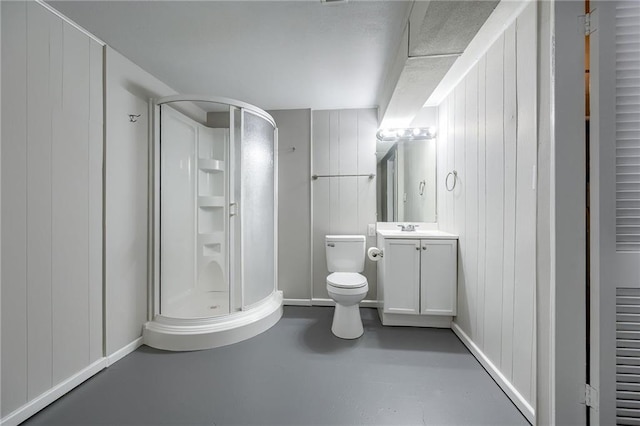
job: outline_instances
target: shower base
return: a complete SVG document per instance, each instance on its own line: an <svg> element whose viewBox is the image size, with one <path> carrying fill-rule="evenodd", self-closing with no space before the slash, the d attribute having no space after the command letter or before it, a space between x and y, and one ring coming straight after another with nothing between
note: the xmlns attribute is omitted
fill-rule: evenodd
<svg viewBox="0 0 640 426"><path fill-rule="evenodd" d="M167 317L176 318L206 318L229 314L229 292L193 290L167 304L162 306L162 315Z"/></svg>
<svg viewBox="0 0 640 426"><path fill-rule="evenodd" d="M283 297L281 291L274 291L270 296L246 310L216 317L200 318L178 318L161 315L156 315L154 319L145 324L143 330L143 344L159 349L173 351L184 351L208 349L227 345L239 342L255 336L267 330L278 322L283 312Z"/></svg>

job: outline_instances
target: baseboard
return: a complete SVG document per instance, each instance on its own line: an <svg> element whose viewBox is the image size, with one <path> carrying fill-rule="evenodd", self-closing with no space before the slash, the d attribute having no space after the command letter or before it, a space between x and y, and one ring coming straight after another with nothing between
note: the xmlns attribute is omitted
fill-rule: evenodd
<svg viewBox="0 0 640 426"><path fill-rule="evenodd" d="M533 408L489 359L454 321L452 324L452 330L486 370L519 410L532 425L535 424L535 413Z"/></svg>
<svg viewBox="0 0 640 426"><path fill-rule="evenodd" d="M288 299L287 298L283 299L283 305L294 306L312 306L312 303L310 299Z"/></svg>
<svg viewBox="0 0 640 426"><path fill-rule="evenodd" d="M106 358L107 362L107 367L115 363L127 355L134 351L143 344L143 339L144 338L140 337L118 350L113 353Z"/></svg>
<svg viewBox="0 0 640 426"><path fill-rule="evenodd" d="M378 309L378 316L380 319L383 326L401 326L418 327L441 328L451 328L452 320L452 316L428 315L418 315L402 314L384 313L382 309Z"/></svg>
<svg viewBox="0 0 640 426"><path fill-rule="evenodd" d="M103 369L107 366L107 358L101 358L84 369L22 406L17 409L0 420L0 425L12 426L17 425L26 420L76 387Z"/></svg>
<svg viewBox="0 0 640 426"><path fill-rule="evenodd" d="M335 302L329 298L312 298L311 301L311 305L316 306L335 306ZM371 308L378 308L378 300L364 300L360 303L360 307Z"/></svg>

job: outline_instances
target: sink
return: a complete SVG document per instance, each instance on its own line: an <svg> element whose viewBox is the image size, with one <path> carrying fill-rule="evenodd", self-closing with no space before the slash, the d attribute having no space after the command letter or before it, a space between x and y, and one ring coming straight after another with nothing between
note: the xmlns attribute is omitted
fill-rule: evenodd
<svg viewBox="0 0 640 426"><path fill-rule="evenodd" d="M418 230L420 229L412 231L390 230L378 230L378 233L384 237L389 238L423 238L446 239L458 239L457 235L442 231L438 230Z"/></svg>

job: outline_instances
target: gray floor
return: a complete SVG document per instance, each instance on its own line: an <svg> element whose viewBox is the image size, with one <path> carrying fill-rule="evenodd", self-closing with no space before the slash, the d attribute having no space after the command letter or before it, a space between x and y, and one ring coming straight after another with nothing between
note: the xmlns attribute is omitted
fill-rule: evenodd
<svg viewBox="0 0 640 426"><path fill-rule="evenodd" d="M51 425L130 424L221 425L225 424L292 425L420 424L509 425L527 424L526 420L450 330L444 330L381 326L374 309L361 309L366 333L354 342L335 338L330 331L333 308L286 307L284 316L276 326L259 336L237 344L212 350L181 353L163 352L144 346L88 381L24 423L28 425L45 424Z"/></svg>

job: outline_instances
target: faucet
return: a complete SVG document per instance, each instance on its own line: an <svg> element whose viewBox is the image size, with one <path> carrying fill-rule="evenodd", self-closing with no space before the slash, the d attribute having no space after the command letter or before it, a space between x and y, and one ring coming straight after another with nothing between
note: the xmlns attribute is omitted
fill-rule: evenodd
<svg viewBox="0 0 640 426"><path fill-rule="evenodd" d="M402 225L396 225L401 228L401 231L408 231L408 232L412 231L416 231L416 228L420 226L419 225L409 224L403 225L405 224L400 224Z"/></svg>

